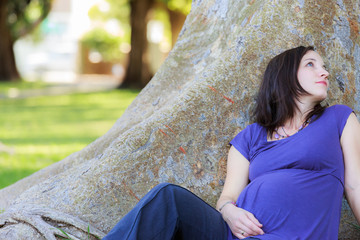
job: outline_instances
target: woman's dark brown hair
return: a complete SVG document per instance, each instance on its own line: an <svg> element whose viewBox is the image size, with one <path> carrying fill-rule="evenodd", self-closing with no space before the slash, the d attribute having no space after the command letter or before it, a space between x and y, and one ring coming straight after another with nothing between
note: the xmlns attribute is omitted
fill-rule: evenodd
<svg viewBox="0 0 360 240"><path fill-rule="evenodd" d="M256 122L266 128L269 137L271 137L275 130L277 128L284 125L285 121L294 117L295 111L297 107L296 102L301 95L308 94L301 86L298 81L297 74L302 57L310 50L314 51L314 47L311 46L307 47L301 46L296 48L290 49L278 55L271 59L266 68L260 88L257 97L253 115ZM325 107L318 103L311 112L307 113L306 120L308 120L315 114L317 119L323 112L326 107Z"/></svg>

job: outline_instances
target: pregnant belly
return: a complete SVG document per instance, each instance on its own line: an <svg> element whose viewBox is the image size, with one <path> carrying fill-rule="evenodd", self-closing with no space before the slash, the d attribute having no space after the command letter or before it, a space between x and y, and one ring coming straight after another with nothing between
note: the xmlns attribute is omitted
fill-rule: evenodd
<svg viewBox="0 0 360 240"><path fill-rule="evenodd" d="M295 232L314 229L320 224L326 220L333 211L340 211L341 201L343 190L341 182L335 177L331 175L312 171L297 169L283 169L264 174L253 180L242 192L239 197L237 202L238 206L252 212L259 221L263 224L265 232L274 232L283 230Z"/></svg>

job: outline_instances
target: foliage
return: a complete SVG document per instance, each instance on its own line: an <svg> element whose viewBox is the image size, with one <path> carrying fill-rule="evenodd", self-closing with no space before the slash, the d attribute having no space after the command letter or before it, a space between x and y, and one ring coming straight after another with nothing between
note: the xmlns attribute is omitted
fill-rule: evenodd
<svg viewBox="0 0 360 240"><path fill-rule="evenodd" d="M11 34L13 41L27 34L36 28L41 22L48 14L50 10L52 0L9 0L7 4L8 14L7 21Z"/></svg>
<svg viewBox="0 0 360 240"><path fill-rule="evenodd" d="M102 58L106 61L113 61L120 60L124 57L124 53L121 52L119 47L121 44L121 39L116 36L112 35L102 28L96 28L86 33L81 40L82 43L92 51L95 51L101 54Z"/></svg>
<svg viewBox="0 0 360 240"><path fill-rule="evenodd" d="M130 46L130 39L131 29L129 21L130 11L129 1L123 0L107 0L93 6L88 12L89 16L98 26L84 35L81 40L82 43L90 49L90 51L95 51L101 54L102 58L106 61L114 62L122 59L129 50L124 50L124 46Z"/></svg>
<svg viewBox="0 0 360 240"><path fill-rule="evenodd" d="M358 231L360 231L360 226L351 222L347 221L348 224L352 226L351 227L357 230Z"/></svg>
<svg viewBox="0 0 360 240"><path fill-rule="evenodd" d="M122 58L127 52L122 51L121 48L122 44L130 44L131 29L130 22L130 15L131 9L129 0L106 0L92 7L88 13L91 19L99 25L96 29L89 31L82 39L83 43L92 50L100 53L105 61L115 61ZM191 7L191 0L158 0L158 2L163 3L166 8L172 11L182 12L184 14L188 14ZM152 17L154 20L158 20L164 23L165 27L165 37L168 43L171 44L171 30L167 12L160 8L156 8ZM107 30L107 25L110 23L117 25L120 30L119 36L114 35Z"/></svg>
<svg viewBox="0 0 360 240"><path fill-rule="evenodd" d="M127 0L107 0L102 3L94 6L89 10L89 17L94 20L102 21L106 21L110 19L116 19L122 23L127 24L129 23L130 11L131 11L129 1Z"/></svg>
<svg viewBox="0 0 360 240"><path fill-rule="evenodd" d="M59 239L68 240L73 240L63 229L59 228L56 228L60 231L66 236L66 238L57 235L57 237L61 238ZM90 239L90 234L91 234L90 230L90 226L88 225L87 231L87 235L88 235L87 239ZM101 238L95 235L96 240L97 239L101 239Z"/></svg>
<svg viewBox="0 0 360 240"><path fill-rule="evenodd" d="M67 238L66 238L59 236L57 236L61 239L66 240L72 240L72 238L63 230L59 228L56 228L63 233Z"/></svg>
<svg viewBox="0 0 360 240"><path fill-rule="evenodd" d="M4 0L0 2L0 26L1 34L0 49L2 49L0 61L0 81L16 81L20 79L18 71L15 62L13 47L16 40L28 34L36 29L49 13L52 0ZM36 37L40 36L37 31Z"/></svg>
<svg viewBox="0 0 360 240"><path fill-rule="evenodd" d="M182 13L186 15L189 14L189 13L191 9L191 5L192 1L190 0L158 0L161 2L165 3L169 9L169 10L173 11L177 11Z"/></svg>
<svg viewBox="0 0 360 240"><path fill-rule="evenodd" d="M1 143L0 150L0 189L47 166L64 158L72 153L80 150L110 129L114 123L122 114L138 93L138 91L130 90L112 90L112 91L82 94L75 94L59 96L47 96L24 99L2 99L0 102L0 107L2 111L0 118L1 129L0 134ZM14 89L16 85L5 84L7 89ZM1 151L3 145L10 150ZM1 84L0 89L3 89L3 84Z"/></svg>

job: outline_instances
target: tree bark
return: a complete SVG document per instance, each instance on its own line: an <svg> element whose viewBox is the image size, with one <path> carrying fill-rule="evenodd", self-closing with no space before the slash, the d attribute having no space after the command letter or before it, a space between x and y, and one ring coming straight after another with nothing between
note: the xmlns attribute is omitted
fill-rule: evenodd
<svg viewBox="0 0 360 240"><path fill-rule="evenodd" d="M283 50L300 45L314 45L329 67L330 75L336 78L329 91L329 104L344 103L360 114L360 68L359 23L360 7L357 0L340 3L336 0L330 0L295 2L291 0L273 1L202 0L193 2L191 13L187 17L181 33L173 49L152 80L141 92L109 132L82 150L53 165L0 191L0 209L6 209L0 216L0 239L55 239L58 227L79 238L87 232L85 221L90 225L91 233L101 236L110 230L138 201L147 191L160 182L172 182L186 187L214 206L224 183L228 142L250 122L250 112L262 73L269 59ZM356 223L345 201L340 229L339 239L360 239L360 232L353 229L347 222Z"/></svg>
<svg viewBox="0 0 360 240"><path fill-rule="evenodd" d="M130 0L131 12L130 16L131 30L131 50L129 54L129 61L124 79L119 88L137 88L141 89L149 82L152 76L149 70L149 67L145 55L146 50L147 46L147 38L146 34L147 28L147 14L151 8L154 0Z"/></svg>
<svg viewBox="0 0 360 240"><path fill-rule="evenodd" d="M0 1L0 54L0 81L16 81L20 79L19 74L17 70L13 48L14 43L11 36L9 29L7 26L7 1Z"/></svg>

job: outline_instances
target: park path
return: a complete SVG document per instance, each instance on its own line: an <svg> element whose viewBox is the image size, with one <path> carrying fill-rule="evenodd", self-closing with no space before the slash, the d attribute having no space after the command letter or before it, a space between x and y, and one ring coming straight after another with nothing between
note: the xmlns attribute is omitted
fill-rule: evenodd
<svg viewBox="0 0 360 240"><path fill-rule="evenodd" d="M55 82L49 83L47 87L40 89L31 89L25 90L14 88L9 90L7 94L5 93L0 93L0 99L19 99L40 96L61 95L75 93L84 93L91 92L104 91L114 89L120 84L119 80L112 76L106 75L78 75L73 81Z"/></svg>

